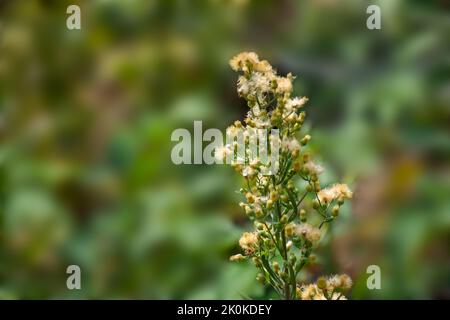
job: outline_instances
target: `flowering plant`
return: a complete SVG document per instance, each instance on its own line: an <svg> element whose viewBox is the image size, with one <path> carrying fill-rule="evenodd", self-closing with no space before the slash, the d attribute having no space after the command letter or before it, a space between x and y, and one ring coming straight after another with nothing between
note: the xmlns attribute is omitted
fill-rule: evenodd
<svg viewBox="0 0 450 320"><path fill-rule="evenodd" d="M297 278L302 268L313 260L312 252L322 237L322 227L337 218L344 201L352 197L352 193L346 184L335 184L323 189L318 178L324 169L310 159L310 154L304 150L312 136L306 135L297 139L305 119L305 112L301 111L308 99L304 97L291 97L294 77L291 73L284 77L278 75L268 61L259 59L254 52L243 52L232 58L229 64L233 70L242 72L237 83L237 93L246 100L250 109L244 123L237 121L227 129L227 134L232 135L238 130L243 132L245 149L243 154L236 150L236 141L216 150L216 157L221 160L230 155L237 156L239 161L234 160L230 163L244 178L245 182L240 191L247 201L239 203L254 225L254 230L243 234L239 241L242 253L231 256L230 261L240 261L251 259L260 272L257 277L258 282L271 285L282 299L345 299L343 292L351 287L351 278L346 275L337 275L327 278L321 277L313 284L306 285L298 283ZM265 137L273 152L276 147L278 151L274 170L264 170L268 167L257 157L248 157L255 152L247 146L251 136L250 131L259 129L277 130L278 136ZM316 226L312 222L313 210L319 219Z"/></svg>

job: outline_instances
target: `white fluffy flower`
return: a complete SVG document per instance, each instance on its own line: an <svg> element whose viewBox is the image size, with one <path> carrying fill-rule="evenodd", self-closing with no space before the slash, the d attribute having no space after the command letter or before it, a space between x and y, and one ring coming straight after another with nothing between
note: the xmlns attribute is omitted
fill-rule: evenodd
<svg viewBox="0 0 450 320"><path fill-rule="evenodd" d="M299 225L298 225L296 229L296 233L300 236L306 239L310 242L315 243L319 241L321 237L321 230L307 223L303 223Z"/></svg>
<svg viewBox="0 0 450 320"><path fill-rule="evenodd" d="M276 92L279 93L284 94L292 92L292 75L288 74L288 76L286 77L278 77L276 78L277 84Z"/></svg>
<svg viewBox="0 0 450 320"><path fill-rule="evenodd" d="M290 138L284 137L282 142L281 144L283 149L287 150L291 152L296 151L300 151L300 149L301 147L299 142L294 138Z"/></svg>
<svg viewBox="0 0 450 320"><path fill-rule="evenodd" d="M256 244L258 240L257 241L257 236L256 232L244 232L241 237L239 241L239 244L246 254L251 254L255 249Z"/></svg>
<svg viewBox="0 0 450 320"><path fill-rule="evenodd" d="M285 105L286 111L291 112L292 112L304 106L304 105L308 100L308 98L304 97L298 98L300 97L294 97L296 98L288 99Z"/></svg>
<svg viewBox="0 0 450 320"><path fill-rule="evenodd" d="M250 166L246 166L243 170L242 172L242 176L246 177L250 177L254 176L257 172L255 169Z"/></svg>

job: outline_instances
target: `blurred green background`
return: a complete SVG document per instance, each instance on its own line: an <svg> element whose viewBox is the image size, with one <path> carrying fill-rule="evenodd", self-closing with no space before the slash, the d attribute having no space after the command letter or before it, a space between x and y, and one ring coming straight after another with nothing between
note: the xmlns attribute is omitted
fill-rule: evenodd
<svg viewBox="0 0 450 320"><path fill-rule="evenodd" d="M450 298L450 2L446 0L423 1L391 0L328 0L306 1L284 0L248 0L74 1L0 0L0 298L127 298L150 299L182 298L193 299L271 298L275 295L255 282L256 269L248 263L228 263L228 256L238 252L237 241L242 231L251 228L238 205L239 177L227 166L188 165L174 166L170 159L172 130L183 127L192 130L194 120L202 120L204 128L214 127L224 129L236 119L243 119L247 107L236 95L236 74L229 69L228 60L239 52L250 49L269 61L282 73L296 73L295 93L309 97L307 124L313 134L312 148L327 170L323 181L345 181L355 191L353 199L327 236L304 280L309 281L319 274L348 273L356 281L350 299ZM79 4L82 12L82 31L68 31L66 25L68 4ZM66 289L66 268L73 263L82 269L82 291ZM381 266L382 290L368 290L366 267L373 264ZM381 8L381 30L366 29L367 5L378 4Z"/></svg>

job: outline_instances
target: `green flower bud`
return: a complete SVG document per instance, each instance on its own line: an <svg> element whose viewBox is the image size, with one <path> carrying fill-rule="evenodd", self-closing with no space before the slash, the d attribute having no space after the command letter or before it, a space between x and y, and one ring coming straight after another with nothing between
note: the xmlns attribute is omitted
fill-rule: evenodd
<svg viewBox="0 0 450 320"><path fill-rule="evenodd" d="M318 192L322 189L321 188L320 184L316 182L314 185L314 189L317 193Z"/></svg>
<svg viewBox="0 0 450 320"><path fill-rule="evenodd" d="M279 271L279 266L278 262L275 261L272 263L274 271L278 273Z"/></svg>
<svg viewBox="0 0 450 320"><path fill-rule="evenodd" d="M298 117L298 121L299 123L303 123L305 118L305 116L306 116L304 111L300 112L300 113Z"/></svg>
<svg viewBox="0 0 450 320"><path fill-rule="evenodd" d="M286 249L289 250L290 250L293 244L293 242L292 241L288 241L286 245Z"/></svg>
<svg viewBox="0 0 450 320"><path fill-rule="evenodd" d="M337 217L339 214L339 209L340 209L339 205L335 205L332 209L332 213L333 217Z"/></svg>
<svg viewBox="0 0 450 320"><path fill-rule="evenodd" d="M264 284L265 282L265 278L263 274L259 273L256 278L256 279L259 283Z"/></svg>
<svg viewBox="0 0 450 320"><path fill-rule="evenodd" d="M295 254L292 253L289 258L289 260L291 264L295 264L296 260L296 258Z"/></svg>
<svg viewBox="0 0 450 320"><path fill-rule="evenodd" d="M274 201L278 200L278 192L274 190L270 192L270 198L273 202Z"/></svg>
<svg viewBox="0 0 450 320"><path fill-rule="evenodd" d="M276 89L278 85L277 81L275 79L271 81L271 85L272 89Z"/></svg>
<svg viewBox="0 0 450 320"><path fill-rule="evenodd" d="M306 135L303 139L302 138L300 142L302 145L306 145L309 141L311 138L311 136L310 135Z"/></svg>
<svg viewBox="0 0 450 320"><path fill-rule="evenodd" d="M304 163L307 163L310 159L310 155L308 153L304 153L306 154L303 154L302 159Z"/></svg>
<svg viewBox="0 0 450 320"><path fill-rule="evenodd" d="M296 224L290 223L285 226L285 233L287 237L291 237L294 233L295 225Z"/></svg>
<svg viewBox="0 0 450 320"><path fill-rule="evenodd" d="M306 222L307 219L306 212L304 209L301 209L300 212L300 218L301 222Z"/></svg>
<svg viewBox="0 0 450 320"><path fill-rule="evenodd" d="M260 237L264 238L268 238L269 235L268 234L266 231L259 231L259 233Z"/></svg>
<svg viewBox="0 0 450 320"><path fill-rule="evenodd" d="M319 209L320 205L317 199L314 199L312 204L314 209L317 209L315 210Z"/></svg>

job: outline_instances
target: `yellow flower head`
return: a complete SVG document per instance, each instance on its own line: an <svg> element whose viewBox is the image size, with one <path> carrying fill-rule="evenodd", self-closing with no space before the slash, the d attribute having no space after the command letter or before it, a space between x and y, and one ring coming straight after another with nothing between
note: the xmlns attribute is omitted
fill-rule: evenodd
<svg viewBox="0 0 450 320"><path fill-rule="evenodd" d="M257 243L257 233L255 232L244 232L239 241L239 244L244 251L248 255L253 253L255 249L255 247Z"/></svg>

